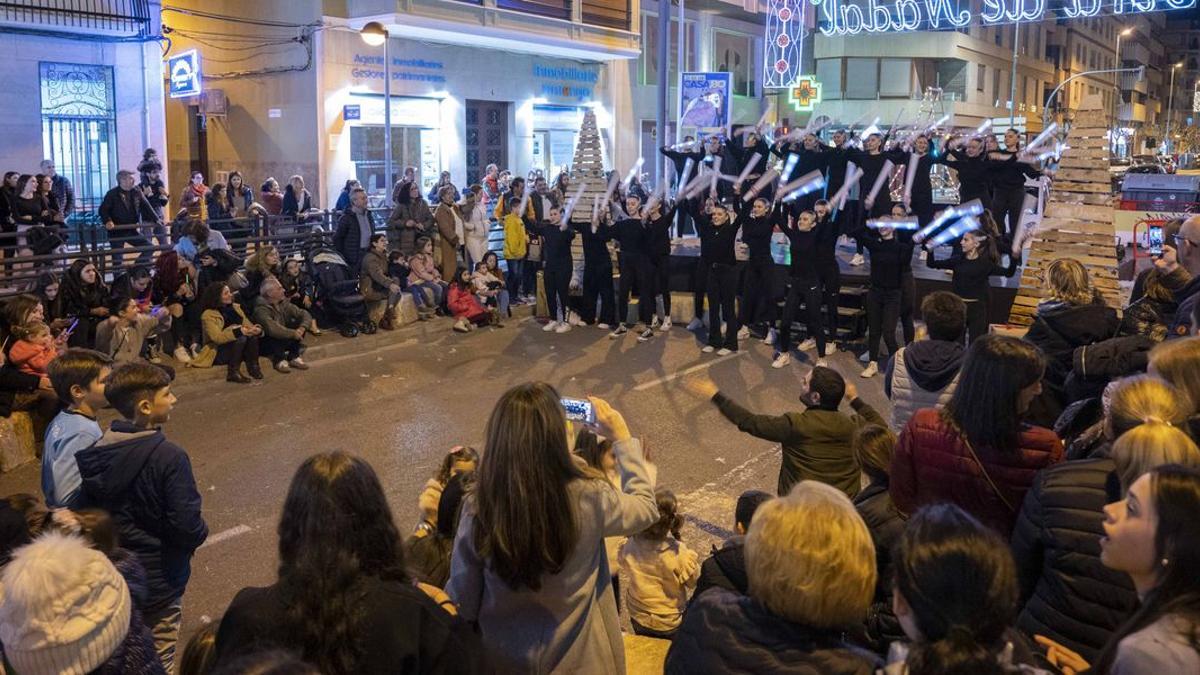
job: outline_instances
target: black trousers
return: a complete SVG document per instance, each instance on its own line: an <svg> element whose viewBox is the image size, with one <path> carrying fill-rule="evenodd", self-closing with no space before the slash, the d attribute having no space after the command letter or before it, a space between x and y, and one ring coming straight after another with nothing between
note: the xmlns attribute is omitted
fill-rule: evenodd
<svg viewBox="0 0 1200 675"><path fill-rule="evenodd" d="M698 319L702 317L704 310L711 264L702 257L698 261L694 277L693 304L693 311L694 317Z"/></svg>
<svg viewBox="0 0 1200 675"><path fill-rule="evenodd" d="M1021 220L1023 206L1026 195L1024 188L998 188L994 193L992 209L992 213L1004 239L1010 243Z"/></svg>
<svg viewBox="0 0 1200 675"><path fill-rule="evenodd" d="M669 254L655 254L650 260L652 267L652 277L654 285L654 295L662 298L664 314L668 318L671 314L671 301L669 285L669 261L670 257Z"/></svg>
<svg viewBox="0 0 1200 675"><path fill-rule="evenodd" d="M833 213L833 222L839 235L843 234L854 229L859 222L861 208L861 204L859 200L847 200L844 208ZM863 246L858 237L853 237L856 244L856 253L862 254L864 250Z"/></svg>
<svg viewBox="0 0 1200 675"><path fill-rule="evenodd" d="M301 342L297 339L286 339L274 338L267 336L263 336L259 345L261 352L267 356L272 363L277 363L280 361L290 361L300 357L303 349Z"/></svg>
<svg viewBox="0 0 1200 675"><path fill-rule="evenodd" d="M735 309L735 303L737 280L737 266L717 263L711 265L707 273L707 291L709 324L708 331L708 344L716 348L727 348L737 352L738 346L737 334L740 326ZM724 336L722 336L722 321L724 321Z"/></svg>
<svg viewBox="0 0 1200 675"><path fill-rule="evenodd" d="M639 293L638 312L639 321L647 326L651 324L654 306L654 297L653 293L654 285L648 260L643 255L629 255L621 254L620 259L620 276L617 303L618 319L620 323L626 323L628 319L628 305L633 286L636 281Z"/></svg>
<svg viewBox="0 0 1200 675"><path fill-rule="evenodd" d="M881 338L888 348L890 355L894 355L898 348L895 336L899 313L901 292L899 289L886 289L870 288L866 296L866 303L868 323L868 351L870 361L879 362L879 347Z"/></svg>
<svg viewBox="0 0 1200 675"><path fill-rule="evenodd" d="M770 257L752 259L746 264L742 302L738 319L741 325L750 325L764 321L770 322L774 320L773 304L771 294L771 276L774 266L774 262Z"/></svg>
<svg viewBox="0 0 1200 675"><path fill-rule="evenodd" d="M913 318L915 299L915 281L911 269L903 273L901 278L899 320L902 330L905 345L911 344L915 338L915 326Z"/></svg>
<svg viewBox="0 0 1200 675"><path fill-rule="evenodd" d="M824 357L826 342L825 332L821 324L821 287L819 279L815 276L810 279L792 277L786 298L778 336L777 348L780 353L788 353L793 346L792 337L792 325L799 310L799 305L802 300L805 305L805 321L808 335L816 341L819 357Z"/></svg>
<svg viewBox="0 0 1200 675"><path fill-rule="evenodd" d="M565 264L561 261L555 261L544 266L543 273L543 281L547 302L548 313L551 321L558 321L558 309L562 310L562 320L566 321L568 309L569 285L573 270L569 260Z"/></svg>
<svg viewBox="0 0 1200 675"><path fill-rule="evenodd" d="M989 322L990 304L988 299L969 301L965 302L966 310L966 326L967 330L968 344L973 342L980 337L987 334L989 329Z"/></svg>
<svg viewBox="0 0 1200 675"><path fill-rule="evenodd" d="M613 268L611 262L606 260L598 264L590 264L585 261L583 277L583 290L580 316L588 324L597 322L597 301L600 306L598 321L613 326L616 322L615 296L613 281Z"/></svg>
<svg viewBox="0 0 1200 675"><path fill-rule="evenodd" d="M838 310L839 306L840 282L840 269L836 259L832 261L823 261L818 263L817 270L821 288L821 293L826 315L824 325L828 332L828 343L835 343L837 339L837 332L839 320Z"/></svg>
<svg viewBox="0 0 1200 675"><path fill-rule="evenodd" d="M238 373L242 363L246 364L248 372L252 372L260 367L258 362L260 345L258 336L239 335L235 341L218 346L217 353L214 363L218 365L226 365L230 373Z"/></svg>
<svg viewBox="0 0 1200 675"><path fill-rule="evenodd" d="M929 224L933 219L935 213L935 209L931 195L913 195L911 202L911 210L913 215L917 216L919 225L923 227Z"/></svg>

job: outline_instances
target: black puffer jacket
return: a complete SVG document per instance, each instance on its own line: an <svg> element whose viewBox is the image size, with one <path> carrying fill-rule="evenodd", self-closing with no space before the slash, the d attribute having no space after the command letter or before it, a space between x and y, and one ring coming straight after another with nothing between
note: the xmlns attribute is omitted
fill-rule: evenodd
<svg viewBox="0 0 1200 675"><path fill-rule="evenodd" d="M876 554L876 563L878 575L874 602L865 624L865 630L873 650L882 653L890 642L905 638L891 607L892 563L891 553L905 529L906 519L893 504L886 482L875 481L865 488L853 499L856 510L865 523L871 535Z"/></svg>
<svg viewBox="0 0 1200 675"><path fill-rule="evenodd" d="M1065 382L1064 389L1065 399L1068 405L1087 398L1100 396L1104 388L1111 380L1146 372L1149 352L1157 343L1153 338L1141 335L1131 335L1124 337L1116 337L1093 344L1075 348L1072 357L1072 369Z"/></svg>
<svg viewBox="0 0 1200 675"><path fill-rule="evenodd" d="M1100 561L1100 540L1103 535L1103 506L1114 499L1110 492L1116 491L1113 460L1105 458L1070 462L1041 471L1027 494L1012 537L1012 546L1020 577L1024 604L1016 625L1025 633L1045 635L1077 652L1092 663L1111 634L1129 615L1137 604L1137 596L1127 575L1107 568Z"/></svg>
<svg viewBox="0 0 1200 675"><path fill-rule="evenodd" d="M880 662L874 654L844 642L839 631L816 630L785 620L770 613L756 600L716 587L704 593L687 611L667 653L664 673L684 675L758 673L817 675L871 675Z"/></svg>
<svg viewBox="0 0 1200 675"><path fill-rule="evenodd" d="M1046 356L1047 366L1043 382L1044 392L1031 406L1027 419L1038 426L1052 426L1064 407L1071 403L1065 392L1066 381L1073 368L1073 356L1075 349L1114 337L1119 322L1115 310L1099 302L1083 305L1072 305L1055 301L1048 301L1040 304L1033 324L1024 339L1038 346Z"/></svg>
<svg viewBox="0 0 1200 675"><path fill-rule="evenodd" d="M702 563L700 575L692 597L693 604L707 588L719 587L743 595L747 593L748 581L744 551L744 537L735 537L724 543L720 549L713 548L711 556Z"/></svg>

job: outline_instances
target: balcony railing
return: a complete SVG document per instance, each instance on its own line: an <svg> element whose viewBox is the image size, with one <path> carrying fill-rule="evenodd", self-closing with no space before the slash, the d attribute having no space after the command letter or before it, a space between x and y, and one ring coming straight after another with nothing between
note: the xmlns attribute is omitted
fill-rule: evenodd
<svg viewBox="0 0 1200 675"><path fill-rule="evenodd" d="M571 16L571 0L497 0L496 5L499 8L519 11L546 17L569 20Z"/></svg>
<svg viewBox="0 0 1200 675"><path fill-rule="evenodd" d="M152 19L149 2L145 0L0 0L0 26L78 33L102 33L133 37L148 37L152 31Z"/></svg>
<svg viewBox="0 0 1200 675"><path fill-rule="evenodd" d="M587 24L610 27L629 31L630 26L631 6L630 0L575 0L582 3L582 21Z"/></svg>

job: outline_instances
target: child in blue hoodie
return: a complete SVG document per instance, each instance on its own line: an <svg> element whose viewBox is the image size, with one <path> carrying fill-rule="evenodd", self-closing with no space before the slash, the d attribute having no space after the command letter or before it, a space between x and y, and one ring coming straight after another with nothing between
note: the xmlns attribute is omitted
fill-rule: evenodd
<svg viewBox="0 0 1200 675"><path fill-rule="evenodd" d="M207 537L208 528L201 514L201 500L187 452L167 440L158 426L167 421L177 398L170 391L170 375L154 365L135 362L118 366L107 380L105 396L124 419L114 421L98 443L76 454L86 503L109 511L115 521L122 546L133 552L146 570L148 586L145 619L155 636L155 647L166 671L171 673L181 620L181 602L190 574L191 556Z"/></svg>
<svg viewBox="0 0 1200 675"><path fill-rule="evenodd" d="M76 460L76 453L92 445L102 437L102 431L96 419L98 410L106 404L104 382L111 370L111 359L97 351L73 348L66 351L48 365L48 375L54 390L65 407L53 420L46 431L42 464L42 489L48 507L78 508L82 500L80 475Z"/></svg>

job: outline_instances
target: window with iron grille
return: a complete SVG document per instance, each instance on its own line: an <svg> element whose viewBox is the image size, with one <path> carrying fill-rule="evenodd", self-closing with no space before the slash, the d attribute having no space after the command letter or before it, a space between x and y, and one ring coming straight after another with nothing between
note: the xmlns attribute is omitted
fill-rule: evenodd
<svg viewBox="0 0 1200 675"><path fill-rule="evenodd" d="M44 155L55 163L56 172L70 180L75 189L76 211L95 211L109 188L115 184L117 139L112 66L41 62L39 68L41 116Z"/></svg>

